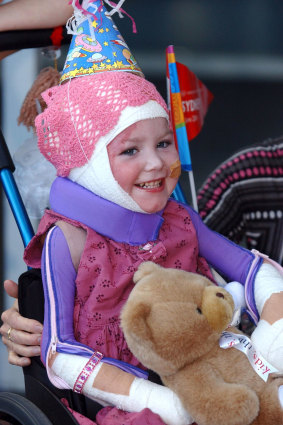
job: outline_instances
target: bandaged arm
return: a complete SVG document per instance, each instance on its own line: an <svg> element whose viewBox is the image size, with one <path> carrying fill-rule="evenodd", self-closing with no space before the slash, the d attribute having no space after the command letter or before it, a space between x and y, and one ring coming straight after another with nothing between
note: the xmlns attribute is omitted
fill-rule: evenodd
<svg viewBox="0 0 283 425"><path fill-rule="evenodd" d="M186 207L190 215L197 233L199 245L199 252L208 262L213 267L223 275L230 280L239 282L245 286L245 296L247 307L255 323L257 323L264 304L271 295L283 291L283 270L280 265L263 254L256 251L250 251L237 245L223 236L209 229L202 221L198 214L189 207Z"/></svg>
<svg viewBox="0 0 283 425"><path fill-rule="evenodd" d="M168 388L156 384L134 375L112 364L107 364L99 353L76 341L73 334L73 311L76 271L73 265L68 245L61 228L55 227L50 230L46 239L42 259L42 271L45 294L45 310L51 313L45 315L42 345L42 360L46 365L48 374L52 383L58 387L72 389L85 395L103 405L113 405L123 410L131 412L138 412L147 408L158 414L166 424L173 425L177 424L184 425L190 424L194 421L185 410L177 396ZM56 288L56 294L55 298L51 287ZM65 308L67 302L70 306Z"/></svg>

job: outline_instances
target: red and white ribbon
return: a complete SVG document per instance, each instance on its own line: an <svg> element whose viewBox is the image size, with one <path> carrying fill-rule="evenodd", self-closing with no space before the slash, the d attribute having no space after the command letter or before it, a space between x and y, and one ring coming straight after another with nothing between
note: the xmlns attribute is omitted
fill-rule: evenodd
<svg viewBox="0 0 283 425"><path fill-rule="evenodd" d="M247 356L250 363L256 373L266 382L268 379L269 374L278 372L278 370L271 365L268 361L264 359L254 346L251 341L247 336L241 334L237 334L230 332L224 331L221 336L219 343L220 347L224 349L231 348L236 348Z"/></svg>

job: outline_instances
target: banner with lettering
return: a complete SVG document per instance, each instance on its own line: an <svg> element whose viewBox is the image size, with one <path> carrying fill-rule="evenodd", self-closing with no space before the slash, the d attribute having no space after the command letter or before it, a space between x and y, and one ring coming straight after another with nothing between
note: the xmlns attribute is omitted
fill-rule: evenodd
<svg viewBox="0 0 283 425"><path fill-rule="evenodd" d="M187 130L188 140L190 141L196 137L199 133L201 131L208 108L213 99L213 95L201 81L197 78L195 74L184 65L178 62L177 63L177 69L181 94L183 111Z"/></svg>
<svg viewBox="0 0 283 425"><path fill-rule="evenodd" d="M221 336L219 342L219 346L224 349L235 348L240 351L246 355L252 367L257 374L266 382L267 382L269 374L274 373L278 373L278 370L271 365L268 361L263 358L253 345L250 339L245 335L241 334L237 334L230 332L224 331Z"/></svg>

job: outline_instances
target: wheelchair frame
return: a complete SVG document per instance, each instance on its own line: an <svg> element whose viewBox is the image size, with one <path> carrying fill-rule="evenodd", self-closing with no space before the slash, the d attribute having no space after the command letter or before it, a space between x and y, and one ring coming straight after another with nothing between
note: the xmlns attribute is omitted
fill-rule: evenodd
<svg viewBox="0 0 283 425"><path fill-rule="evenodd" d="M73 393L71 390L67 391L59 390L50 383L43 365L38 356L32 359L30 366L23 368L26 398L20 395L9 392L0 392L0 422L5 421L12 424L19 425L79 425L75 418L68 409L60 400L62 398L67 399L69 407L86 416L87 407L86 409L87 402L84 396ZM33 229L14 179L13 174L15 168L7 146L1 130L0 131L0 179L21 235L25 247L28 244L34 233ZM26 317L35 319L43 322L43 317L44 301L40 270L30 270L19 277L19 307L20 313ZM96 403L90 401L92 407L87 409L94 412L92 416L102 407ZM33 304L32 313L29 308L30 301L35 293L37 297L37 302ZM35 304L37 308L35 312L34 308Z"/></svg>

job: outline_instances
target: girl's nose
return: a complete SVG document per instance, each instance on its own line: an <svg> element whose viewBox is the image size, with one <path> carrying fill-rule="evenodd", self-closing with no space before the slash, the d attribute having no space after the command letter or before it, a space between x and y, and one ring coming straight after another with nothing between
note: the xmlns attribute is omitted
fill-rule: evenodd
<svg viewBox="0 0 283 425"><path fill-rule="evenodd" d="M157 170L162 169L163 165L163 160L157 152L149 152L146 159L145 169L146 171Z"/></svg>

